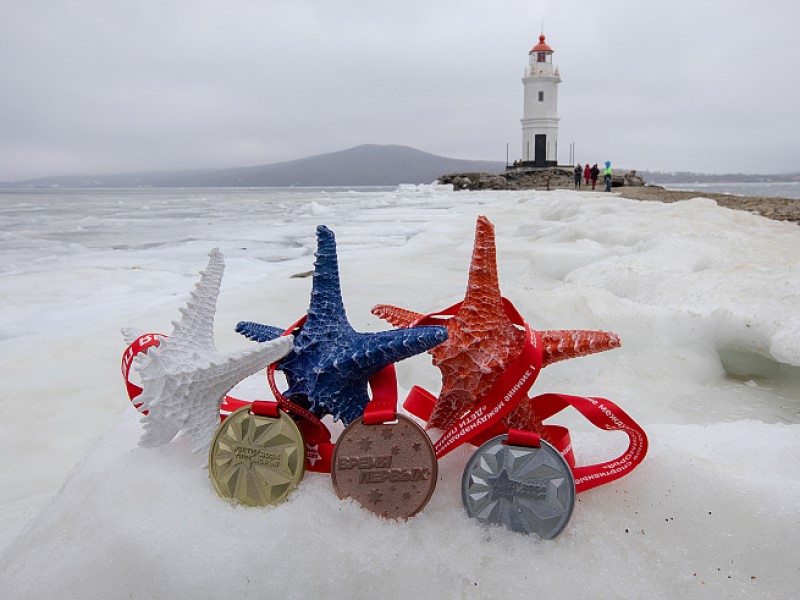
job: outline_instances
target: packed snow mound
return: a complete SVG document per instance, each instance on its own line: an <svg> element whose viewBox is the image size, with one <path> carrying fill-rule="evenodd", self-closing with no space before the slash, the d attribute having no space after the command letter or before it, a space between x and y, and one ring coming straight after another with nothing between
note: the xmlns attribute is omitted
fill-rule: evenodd
<svg viewBox="0 0 800 600"><path fill-rule="evenodd" d="M718 207L703 198L671 204L623 200L612 194L566 191L456 193L437 185L383 191L247 190L215 193L173 190L6 194L0 217L8 225L0 239L0 357L5 369L1 446L8 465L0 474L0 598L168 599L233 597L409 598L582 597L613 598L790 598L798 581L795 540L800 539L800 402L800 271L798 226ZM581 494L567 529L552 542L477 525L461 506L460 481L470 450L464 447L442 459L436 492L425 510L407 522L382 521L353 502L337 499L328 476L309 473L284 505L259 510L233 506L215 495L201 455L193 454L188 437L152 450L136 446L142 426L124 391L119 372L122 325L166 333L211 248L220 247L228 264L218 303L214 335L220 352L237 351L245 343L233 328L242 319L290 325L307 309L311 280L300 276L312 269L315 227L323 223L336 232L343 298L351 324L360 332L387 329L369 310L378 302L425 312L441 309L463 298L476 217L483 213L495 224L500 287L534 329L603 329L620 335L622 347L545 368L531 391L609 397L644 427L651 449L641 466L618 481ZM570 427L579 465L616 457L628 444L624 433L598 431L572 410L547 421ZM401 398L415 384L437 392L441 376L424 354L397 366ZM236 397L269 398L263 373L237 386ZM49 219L29 220L32 203Z"/></svg>

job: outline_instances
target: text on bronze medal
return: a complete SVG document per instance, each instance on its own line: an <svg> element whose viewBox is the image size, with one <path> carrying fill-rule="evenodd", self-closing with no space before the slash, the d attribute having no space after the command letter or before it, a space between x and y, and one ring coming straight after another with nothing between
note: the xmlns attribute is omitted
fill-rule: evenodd
<svg viewBox="0 0 800 600"><path fill-rule="evenodd" d="M425 481L429 480L431 473L431 468L394 468L390 469L372 470L360 472L359 484L368 483L380 483L389 482L393 483L402 482Z"/></svg>
<svg viewBox="0 0 800 600"><path fill-rule="evenodd" d="M358 457L354 456L348 457L339 457L337 461L338 468L343 469L351 469L355 468L362 469L387 468L391 468L392 458L391 454L384 456L366 456Z"/></svg>

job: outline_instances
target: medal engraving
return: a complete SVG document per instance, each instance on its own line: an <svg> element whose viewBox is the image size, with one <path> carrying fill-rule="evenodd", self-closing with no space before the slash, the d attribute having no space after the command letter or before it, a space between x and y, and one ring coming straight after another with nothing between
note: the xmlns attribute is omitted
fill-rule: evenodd
<svg viewBox="0 0 800 600"><path fill-rule="evenodd" d="M351 497L372 512L386 518L408 518L416 514L426 505L434 490L438 471L436 457L428 435L415 423L406 417L398 414L396 423L365 425L362 418L358 418L341 435L335 446L332 461L332 479L337 495L342 499Z"/></svg>
<svg viewBox="0 0 800 600"><path fill-rule="evenodd" d="M546 540L555 537L563 530L571 517L576 495L573 477L569 466L557 450L543 440L540 447L512 446L503 443L507 436L503 435L489 440L479 448L467 463L462 481L462 499L468 515L486 524L498 524L521 533L535 533Z"/></svg>
<svg viewBox="0 0 800 600"><path fill-rule="evenodd" d="M251 414L249 405L232 413L218 428L209 451L209 475L214 488L220 496L251 506L273 505L283 502L304 476L305 460L304 441L297 426L291 417L280 410L278 418Z"/></svg>

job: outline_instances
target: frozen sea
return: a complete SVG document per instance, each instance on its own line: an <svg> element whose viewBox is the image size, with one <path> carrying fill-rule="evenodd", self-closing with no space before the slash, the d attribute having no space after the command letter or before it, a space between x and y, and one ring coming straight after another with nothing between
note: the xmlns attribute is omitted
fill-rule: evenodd
<svg viewBox="0 0 800 600"><path fill-rule="evenodd" d="M800 228L719 206L703 197L671 204L629 200L598 192L457 192L442 186L402 186L396 189L96 190L0 190L0 451L0 599L388 598L587 598L790 598L800 583ZM232 331L239 319L289 326L308 306L311 278L292 276L312 269L316 225L325 224L336 233L345 307L355 329L374 332L388 327L368 312L375 303L391 303L428 313L462 299L477 215L484 214L496 225L501 289L535 329L606 329L621 335L621 349L546 367L532 390L607 397L625 409L647 432L652 447L642 466L618 481L582 494L564 534L551 542L481 526L467 517L461 505L460 476L472 449L464 447L442 459L437 489L426 510L407 522L385 521L334 495L329 476L309 473L286 504L264 510L234 507L216 497L204 469L205 459L182 437L159 449L139 449L140 423L125 394L118 366L125 345L119 329L126 326L169 333L213 247L220 247L227 264L215 322L217 347L224 352L251 344ZM549 422L570 426L579 465L617 457L628 441L624 434L598 431L573 412L559 414ZM397 365L401 397L416 383L436 392L440 375L425 354ZM253 376L237 389L242 395L269 398L263 376Z"/></svg>

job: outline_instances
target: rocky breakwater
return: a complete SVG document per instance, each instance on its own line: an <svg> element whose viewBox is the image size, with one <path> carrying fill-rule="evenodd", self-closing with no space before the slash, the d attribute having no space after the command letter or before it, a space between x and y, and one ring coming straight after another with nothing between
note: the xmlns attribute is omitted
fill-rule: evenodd
<svg viewBox="0 0 800 600"><path fill-rule="evenodd" d="M485 172L473 172L455 173L443 175L438 178L438 184L451 184L455 190L480 190L484 189L501 190L534 189L542 190L559 189L574 189L574 179L572 167L526 168L509 168L505 173L497 174ZM612 187L635 187L645 185L644 180L633 171L612 175ZM597 184L599 189L603 188L602 175Z"/></svg>

